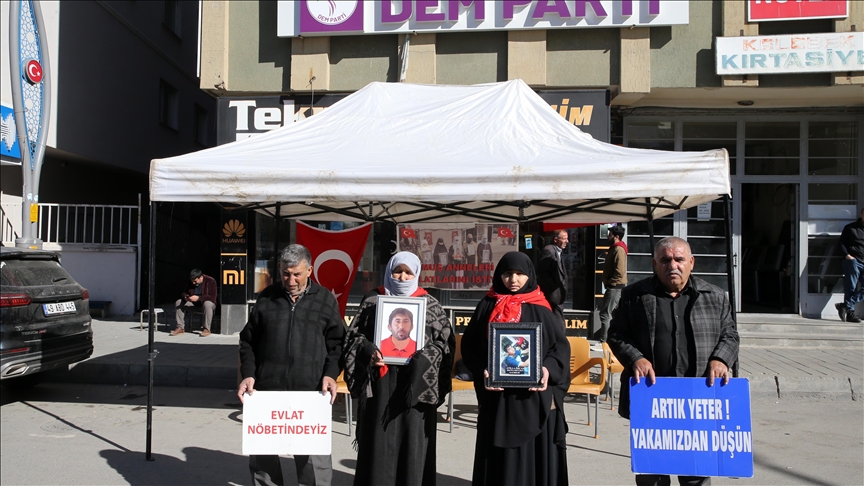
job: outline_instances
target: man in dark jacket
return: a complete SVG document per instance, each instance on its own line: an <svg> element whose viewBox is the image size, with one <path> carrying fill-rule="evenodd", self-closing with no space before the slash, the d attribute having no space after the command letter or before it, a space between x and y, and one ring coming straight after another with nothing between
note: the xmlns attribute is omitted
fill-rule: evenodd
<svg viewBox="0 0 864 486"><path fill-rule="evenodd" d="M217 291L216 282L214 278L203 274L202 270L195 268L190 273L190 280L182 294L175 304L175 310L176 328L169 335L174 336L184 333L186 312L194 309L204 314L204 329L200 332L200 337L206 337L210 335L211 324L216 305Z"/></svg>
<svg viewBox="0 0 864 486"><path fill-rule="evenodd" d="M562 229L554 231L553 243L544 247L539 260L537 270L537 280L542 291L556 316L561 320L562 326L564 323L562 304L566 301L567 292L567 277L562 258L563 251L569 243L567 231Z"/></svg>
<svg viewBox="0 0 864 486"><path fill-rule="evenodd" d="M282 281L266 288L260 295L245 327L240 335L241 382L238 389L238 395L242 403L245 392L251 395L255 390L278 391L319 391L330 394L332 404L337 391L336 379L340 372L339 362L345 330L335 297L327 290L309 279L312 273L311 255L305 247L294 244L285 248L281 254L279 265ZM332 456L304 456L294 455L299 485L328 486L332 477ZM284 484L279 456L251 455L250 470L255 484Z"/></svg>
<svg viewBox="0 0 864 486"><path fill-rule="evenodd" d="M730 375L729 368L738 361L739 339L732 316L729 300L722 289L690 275L695 263L688 243L681 238L667 237L656 244L652 261L656 275L624 288L609 331L609 347L625 368L621 375L621 394L619 414L629 419L629 379L635 376L637 383L644 377L654 384L655 376L688 377L706 377L709 386L713 386L715 378L722 378L725 385ZM669 477L657 475L636 475L636 484L669 484ZM681 476L678 483L695 485L710 484L709 478Z"/></svg>
<svg viewBox="0 0 864 486"><path fill-rule="evenodd" d="M864 300L864 208L862 208L859 218L854 222L845 226L841 234L839 246L841 254L844 258L843 262L844 282L844 302L836 305L841 320L854 323L862 322L860 318L855 315L855 307L856 303ZM856 288L860 284L861 288Z"/></svg>

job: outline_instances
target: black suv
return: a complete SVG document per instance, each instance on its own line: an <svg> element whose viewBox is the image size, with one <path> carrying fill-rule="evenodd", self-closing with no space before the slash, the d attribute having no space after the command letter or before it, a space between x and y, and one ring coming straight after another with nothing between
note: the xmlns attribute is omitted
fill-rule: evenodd
<svg viewBox="0 0 864 486"><path fill-rule="evenodd" d="M89 310L89 292L78 284L60 265L60 254L49 251L2 247L0 251L0 379L3 385L21 388L32 386L39 382L39 373L87 359L93 352L93 335Z"/></svg>

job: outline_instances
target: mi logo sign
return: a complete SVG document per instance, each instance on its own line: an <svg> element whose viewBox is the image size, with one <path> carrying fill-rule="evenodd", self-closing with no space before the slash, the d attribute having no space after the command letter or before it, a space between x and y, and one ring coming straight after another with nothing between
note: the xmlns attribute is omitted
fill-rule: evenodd
<svg viewBox="0 0 864 486"><path fill-rule="evenodd" d="M241 272L237 270L223 270L222 275L223 276L222 281L223 285L245 285L245 272Z"/></svg>
<svg viewBox="0 0 864 486"><path fill-rule="evenodd" d="M583 105L581 108L577 106L569 107L570 99L568 98L564 98L561 103L560 107L557 105L551 105L552 109L557 111L564 118L574 125L581 125L585 126L590 125L594 107L593 105Z"/></svg>

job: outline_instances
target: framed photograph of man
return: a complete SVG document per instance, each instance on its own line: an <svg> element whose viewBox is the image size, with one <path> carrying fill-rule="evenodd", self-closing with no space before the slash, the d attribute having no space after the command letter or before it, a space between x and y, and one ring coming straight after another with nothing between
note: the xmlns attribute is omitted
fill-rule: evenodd
<svg viewBox="0 0 864 486"><path fill-rule="evenodd" d="M541 343L541 323L502 323L494 322L489 324L489 357L488 370L490 377L488 381L488 386L506 388L529 388L539 386L542 378Z"/></svg>
<svg viewBox="0 0 864 486"><path fill-rule="evenodd" d="M426 299L421 297L410 297L378 296L375 331L375 342L382 353L384 364L403 365L409 363L412 355L424 346L425 334L425 321Z"/></svg>

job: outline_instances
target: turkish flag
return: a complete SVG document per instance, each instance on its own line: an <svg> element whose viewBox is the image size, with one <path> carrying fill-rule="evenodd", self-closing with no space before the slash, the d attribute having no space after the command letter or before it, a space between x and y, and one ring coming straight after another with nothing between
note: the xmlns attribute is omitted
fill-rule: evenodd
<svg viewBox="0 0 864 486"><path fill-rule="evenodd" d="M296 242L308 248L311 254L313 270L312 276L313 280L332 292L336 298L339 305L340 314L344 317L349 293L357 271L358 264L363 255L372 224L368 223L361 226L342 231L333 231L319 229L298 221L296 228Z"/></svg>
<svg viewBox="0 0 864 486"><path fill-rule="evenodd" d="M508 228L504 227L500 227L498 230L498 236L504 238L513 238L514 236L513 232Z"/></svg>
<svg viewBox="0 0 864 486"><path fill-rule="evenodd" d="M409 228L402 228L401 233L402 238L416 239L418 237L417 236L414 230Z"/></svg>

